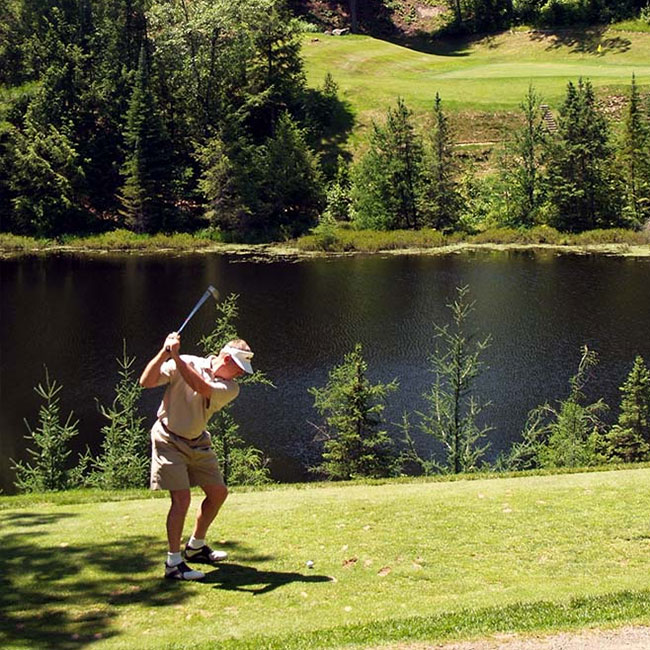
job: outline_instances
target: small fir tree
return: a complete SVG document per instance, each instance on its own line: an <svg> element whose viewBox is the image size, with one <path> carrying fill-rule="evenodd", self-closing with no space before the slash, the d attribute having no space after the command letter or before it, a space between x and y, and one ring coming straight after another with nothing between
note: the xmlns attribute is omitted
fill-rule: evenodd
<svg viewBox="0 0 650 650"><path fill-rule="evenodd" d="M367 376L367 364L363 357L362 344L357 344L352 352L346 354L342 363L331 370L326 385L320 388L313 387L308 390L314 399L314 407L325 420L319 436L324 442L323 462L313 471L322 472L333 480L344 480L359 477L384 477L391 474L394 460L391 439L383 427L382 415L388 395L399 388L396 379L387 384L380 383L372 384Z"/></svg>
<svg viewBox="0 0 650 650"><path fill-rule="evenodd" d="M566 399L558 402L556 406L546 403L533 409L528 416L521 442L515 444L504 460L504 466L509 469L520 470L542 467L572 467L594 465L604 461L603 449L604 445L602 431L604 426L600 416L608 408L602 399L590 404L585 404L584 389L598 361L597 354L584 345L576 374L570 378L570 392Z"/></svg>
<svg viewBox="0 0 650 650"><path fill-rule="evenodd" d="M78 421L73 419L73 412L69 414L64 423L61 418L59 394L62 388L54 379L50 379L49 372L45 367L45 383L39 383L34 390L44 402L39 409L39 423L36 429L31 429L26 419L25 422L30 434L25 437L33 442L34 448L28 447L27 451L33 459L33 463L12 460L12 467L16 474L15 486L22 492L59 491L73 486L72 473L67 466L67 460L70 454L69 443L78 433Z"/></svg>
<svg viewBox="0 0 650 650"><path fill-rule="evenodd" d="M468 332L469 318L476 303L468 301L469 287L457 287L455 300L448 306L452 315L452 325L434 325L439 343L430 358L431 368L435 378L433 384L423 395L427 409L417 413L420 419L419 428L424 434L431 436L442 444L446 456L442 463L429 462L429 468L435 467L446 473L472 472L478 469L482 458L489 445L483 441L492 426L480 425L478 421L481 413L490 403L484 403L476 396L476 383L485 368L480 356L490 344L490 335L479 339L476 332Z"/></svg>
<svg viewBox="0 0 650 650"><path fill-rule="evenodd" d="M624 383L620 388L622 396L618 421L606 436L608 456L614 460L621 460L625 462L633 462L647 460L650 449L650 374L642 357L637 355L633 367Z"/></svg>
<svg viewBox="0 0 650 650"><path fill-rule="evenodd" d="M108 489L116 489L146 487L150 460L149 453L149 436L143 424L144 418L139 414L138 405L143 389L133 374L134 357L128 357L124 341L122 358L117 359L120 378L115 389L115 397L110 407L100 406L100 413L109 421L101 430L103 437L100 455L91 462L92 470L87 482L92 485Z"/></svg>

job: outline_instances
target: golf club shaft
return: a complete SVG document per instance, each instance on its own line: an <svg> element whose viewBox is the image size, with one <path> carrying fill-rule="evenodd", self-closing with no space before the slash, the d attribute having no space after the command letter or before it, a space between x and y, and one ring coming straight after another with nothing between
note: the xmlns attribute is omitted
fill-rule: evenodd
<svg viewBox="0 0 650 650"><path fill-rule="evenodd" d="M180 335L181 332L194 315L211 294L210 290L206 290L206 291L198 301L177 331Z"/></svg>
<svg viewBox="0 0 650 650"><path fill-rule="evenodd" d="M218 299L218 293L216 289L211 285L208 288L197 302L185 320L182 324L177 331L178 335L181 332L193 316L208 298L211 296L217 301ZM168 353L170 350L169 346L165 347Z"/></svg>

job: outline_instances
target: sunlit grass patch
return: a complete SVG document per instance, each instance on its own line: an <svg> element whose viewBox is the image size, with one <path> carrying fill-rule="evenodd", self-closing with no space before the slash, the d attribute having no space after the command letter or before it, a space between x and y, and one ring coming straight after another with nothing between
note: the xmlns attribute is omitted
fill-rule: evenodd
<svg viewBox="0 0 650 650"><path fill-rule="evenodd" d="M74 237L66 238L65 242L67 246L89 249L134 250L186 249L192 249L210 245L210 240L197 238L188 233L160 234L151 235L135 233L124 229L118 229L112 231L92 236Z"/></svg>
<svg viewBox="0 0 650 650"><path fill-rule="evenodd" d="M99 648L336 648L389 641L437 640L510 632L650 620L646 576L650 568L650 528L640 513L650 510L650 493L644 489L650 476L648 467L616 471L448 482L386 481L381 484L318 485L233 493L216 522L210 542L230 552L229 561L210 570L204 584L175 584L161 579L167 498L84 503L64 502L39 494L0 510L0 537L3 543L0 637L1 647L77 647L93 643Z"/></svg>
<svg viewBox="0 0 650 650"><path fill-rule="evenodd" d="M451 235L446 235L433 229L383 231L363 230L356 230L347 226L335 227L325 233L313 233L299 238L296 242L296 248L305 251L345 252L371 252L414 249L423 250L461 244L482 245L515 245L528 246L533 245L570 246L582 247L607 244L624 244L640 246L650 245L650 233L621 229L593 230L578 234L562 233L544 224L530 228L493 227L476 234L455 233Z"/></svg>

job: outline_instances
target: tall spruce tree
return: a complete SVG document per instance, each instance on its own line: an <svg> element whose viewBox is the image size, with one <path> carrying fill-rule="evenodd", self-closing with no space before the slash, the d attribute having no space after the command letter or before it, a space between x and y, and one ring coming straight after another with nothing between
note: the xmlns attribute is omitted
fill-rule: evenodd
<svg viewBox="0 0 650 650"><path fill-rule="evenodd" d="M540 107L540 97L531 85L520 107L524 117L524 126L514 134L514 140L507 154L510 163L505 174L507 184L510 190L510 208L506 221L508 225L529 227L535 224L542 199L541 181L542 177L542 148L545 141L545 134Z"/></svg>
<svg viewBox="0 0 650 650"><path fill-rule="evenodd" d="M305 77L302 60L300 56L301 40L296 22L291 16L283 0L265 3L264 18L252 25L251 35L255 53L249 63L248 75L249 85L248 92L255 96L255 101L248 103L248 126L256 140L273 135L276 123L285 111L295 114L300 107L302 93L305 87Z"/></svg>
<svg viewBox="0 0 650 650"><path fill-rule="evenodd" d="M357 344L352 352L346 354L342 363L331 370L325 387L311 387L308 392L314 397L314 407L325 421L317 437L324 442L323 462L313 471L319 471L336 480L345 480L357 477L384 477L390 475L394 459L391 440L383 426L382 415L388 395L399 388L396 379L387 384L380 383L372 384L367 376L368 366L364 358L361 344Z"/></svg>
<svg viewBox="0 0 650 650"><path fill-rule="evenodd" d="M122 172L124 180L120 196L126 223L137 232L149 233L170 229L173 225L173 209L170 192L172 150L158 110L150 73L150 57L146 40L141 46L138 67L129 105L126 121L125 137L127 153Z"/></svg>
<svg viewBox="0 0 650 650"><path fill-rule="evenodd" d="M563 231L578 232L590 229L613 227L623 225L620 177L617 172L606 119L598 108L592 84L580 78L577 85L569 82L565 99L560 111L557 137L547 147L545 184L552 211L551 225Z"/></svg>
<svg viewBox="0 0 650 650"><path fill-rule="evenodd" d="M618 420L617 424L610 430L606 437L606 445L610 459L631 462L647 460L650 450L650 373L642 357L637 355L633 367L624 383L620 388L622 395Z"/></svg>
<svg viewBox="0 0 650 650"><path fill-rule="evenodd" d="M458 222L460 210L460 196L456 179L458 168L454 155L453 135L447 118L442 109L442 102L440 96L436 93L433 114L433 123L428 143L424 154L422 168L422 180L420 184L419 203L423 221L428 225L443 231L450 231L454 229Z"/></svg>
<svg viewBox="0 0 650 650"><path fill-rule="evenodd" d="M355 171L352 192L353 207L356 221L361 227L382 230L401 229L416 229L422 226L419 206L422 180L423 147L412 123L412 113L402 98L398 98L396 109L388 108L386 121L383 126L374 123L368 151L361 160Z"/></svg>
<svg viewBox="0 0 650 650"><path fill-rule="evenodd" d="M650 115L646 114L643 108L639 91L634 74L631 81L629 101L625 118L622 141L618 156L622 166L626 195L626 210L629 215L630 223L637 228L642 227L650 218Z"/></svg>
<svg viewBox="0 0 650 650"><path fill-rule="evenodd" d="M325 199L323 182L316 155L307 146L304 133L286 111L278 119L274 136L267 139L265 146L260 149L258 160L258 168L260 176L260 207L257 214L251 214L248 223L250 227L261 233L272 236L293 237L303 233L316 224L318 214L323 207Z"/></svg>

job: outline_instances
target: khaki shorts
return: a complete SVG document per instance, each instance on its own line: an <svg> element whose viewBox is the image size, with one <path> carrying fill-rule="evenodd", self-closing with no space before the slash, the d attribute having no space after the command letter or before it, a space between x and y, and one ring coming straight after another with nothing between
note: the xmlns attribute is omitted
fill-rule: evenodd
<svg viewBox="0 0 650 650"><path fill-rule="evenodd" d="M225 485L216 455L211 446L211 438L209 433L205 432L197 438L191 440L166 432L158 420L151 429L152 454L150 489L175 490L188 489L193 486L214 485Z"/></svg>

